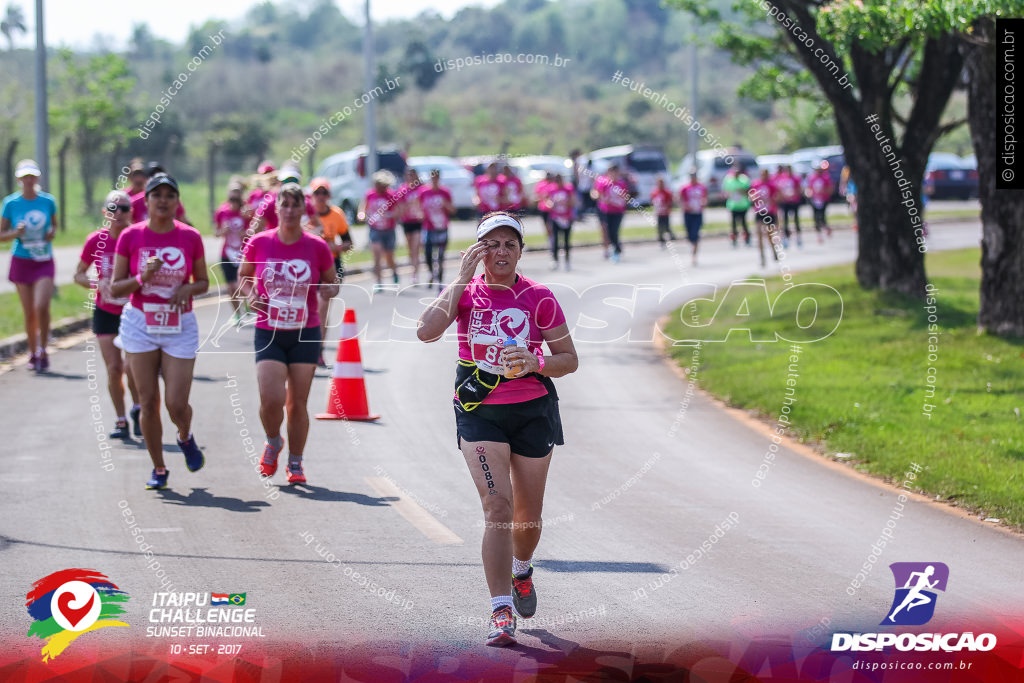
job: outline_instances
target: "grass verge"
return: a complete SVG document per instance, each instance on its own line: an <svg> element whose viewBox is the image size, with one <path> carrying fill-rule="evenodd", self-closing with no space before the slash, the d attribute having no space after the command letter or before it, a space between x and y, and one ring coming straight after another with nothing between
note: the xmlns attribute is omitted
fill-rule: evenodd
<svg viewBox="0 0 1024 683"><path fill-rule="evenodd" d="M829 284L842 294L842 320L835 333L819 342L800 345L791 431L802 442L817 442L829 457L845 460L861 471L899 482L913 461L924 467L915 482L924 492L987 517L996 517L1019 529L1024 528L1024 499L1019 495L1024 478L1024 441L1021 418L1024 402L1020 389L1020 360L1024 355L1024 339L1002 339L976 333L976 318L979 302L979 249L928 254L926 263L931 282L937 287L934 328L929 330L929 314L923 303L912 298L860 290L849 265L800 273L793 282ZM730 404L777 420L782 410L790 369L790 343L753 343L746 332L733 332L726 342L701 344L698 384ZM777 324L764 307L752 306L748 325L755 339L774 332ZM687 338L679 316L690 316L696 309L685 307L676 312L665 331L673 339ZM710 334L722 336L742 318L718 319L709 328ZM692 365L692 348L676 346L669 351L682 367ZM777 308L775 320L792 320L795 299ZM771 299L785 287L781 278L767 281ZM934 377L934 397L927 378Z"/></svg>

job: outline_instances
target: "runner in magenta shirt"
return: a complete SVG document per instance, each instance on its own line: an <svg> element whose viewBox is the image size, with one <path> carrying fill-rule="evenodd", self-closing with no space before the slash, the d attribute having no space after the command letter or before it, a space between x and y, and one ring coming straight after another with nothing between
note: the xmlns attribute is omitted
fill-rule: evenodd
<svg viewBox="0 0 1024 683"><path fill-rule="evenodd" d="M833 232L827 222L826 213L828 203L831 198L834 187L828 171L829 165L827 161L821 161L818 166L807 179L805 191L812 205L816 231L819 243L823 242L822 231L823 229L830 238Z"/></svg>
<svg viewBox="0 0 1024 683"><path fill-rule="evenodd" d="M505 183L503 178L499 175L497 162L493 162L488 165L486 173L473 179L476 192L474 201L481 216L493 211L499 211L505 201Z"/></svg>
<svg viewBox="0 0 1024 683"><path fill-rule="evenodd" d="M544 179L537 182L534 190L536 197L538 212L541 218L550 243L553 232L550 215L551 207L550 192L553 186L553 180L552 173L547 172Z"/></svg>
<svg viewBox="0 0 1024 683"><path fill-rule="evenodd" d="M258 233L247 243L239 273L242 291L258 314L254 336L256 371L260 396L260 418L267 435L259 472L266 478L276 474L278 458L285 446L281 428L287 414L288 456L287 479L289 484L307 483L303 465L303 455L309 428L307 402L322 343L318 298L330 300L338 293L338 279L331 250L324 239L302 229L305 194L297 183L285 183L280 189L277 208L282 218L279 229Z"/></svg>
<svg viewBox="0 0 1024 683"><path fill-rule="evenodd" d="M374 262L373 270L376 280L375 291L383 287L382 278L382 259L391 270L394 284L398 285L399 279L394 254L396 242L396 216L400 210L400 202L396 194L388 188L396 181L392 173L385 170L374 173L373 186L366 194L360 206L359 218L366 221L369 228L369 235Z"/></svg>
<svg viewBox="0 0 1024 683"><path fill-rule="evenodd" d="M558 256L559 242L562 241L565 258L565 267L567 271L571 269L570 256L571 231L575 212L575 188L567 181L563 182L561 176L556 174L553 180L547 187L547 195L550 205L549 220L552 228L550 242L553 260L552 269L556 270L558 266Z"/></svg>
<svg viewBox="0 0 1024 683"><path fill-rule="evenodd" d="M502 173L499 177L504 186L505 190L503 209L513 213L519 212L523 207L524 194L522 181L514 171L510 165L505 164Z"/></svg>
<svg viewBox="0 0 1024 683"><path fill-rule="evenodd" d="M600 194L600 199L603 203L606 220L608 240L613 250L611 257L614 262L619 262L622 250L619 233L629 197L629 186L622 177L619 168L616 164L612 164L607 171L607 182L603 184Z"/></svg>
<svg viewBox="0 0 1024 683"><path fill-rule="evenodd" d="M89 267L95 268L96 274L92 329L96 336L107 371L108 391L117 417L114 430L110 434L111 438L130 439L128 415L125 410L124 385L125 366L121 349L114 344L114 337L118 334L122 309L127 300L114 298L109 291L114 268L116 242L121 233L129 224L131 207L129 195L123 191L113 190L106 196L104 218L109 227L103 227L89 235L83 248L73 281L89 290L94 286L88 275ZM137 390L130 370L128 376L128 385L133 402L131 416L135 424L136 436L141 436L141 427L138 420L140 410Z"/></svg>
<svg viewBox="0 0 1024 683"><path fill-rule="evenodd" d="M495 646L514 645L517 616L532 617L537 610L537 594L534 590L532 556L540 540L542 497L553 447L564 442L555 386L551 379L576 371L579 361L561 308L549 289L516 272L522 253L524 231L520 221L503 211L486 217L477 227L477 243L465 250L458 278L431 303L420 317L417 335L423 342L441 339L453 321L457 321L459 346L454 405L459 443L484 510L482 558L489 591L490 627L485 644ZM476 278L475 271L482 263L484 273ZM543 354L543 343L547 343L548 355Z"/></svg>
<svg viewBox="0 0 1024 683"><path fill-rule="evenodd" d="M412 166L407 166L405 173L405 181L395 193L396 200L400 202L400 219L408 249L410 266L412 270L411 277L412 284L417 284L420 260L420 250L424 217L419 193L423 186L417 171Z"/></svg>
<svg viewBox="0 0 1024 683"><path fill-rule="evenodd" d="M659 242L662 247L666 247L666 235L669 240L675 241L675 237L670 228L670 215L674 204L672 193L666 186L663 178L659 176L656 182L656 186L652 192L651 197L651 201L657 217L657 235Z"/></svg>
<svg viewBox="0 0 1024 683"><path fill-rule="evenodd" d="M243 309L243 301L237 289L238 270L247 234L248 222L243 211L241 184L231 184L228 190L228 199L215 212L213 220L216 236L224 239L220 256L220 265L224 275L234 313L234 322L238 325Z"/></svg>
<svg viewBox="0 0 1024 683"><path fill-rule="evenodd" d="M199 341L197 320L192 310L192 296L204 293L209 285L203 241L198 230L174 219L179 195L177 182L166 174L155 174L147 183L145 192L149 219L126 228L118 237L111 289L112 297L123 297L130 293L130 302L122 311L118 338L126 353L140 396L142 433L155 469L145 488L166 489L169 472L164 464L160 404L160 378L164 385L163 403L178 432L177 442L184 455L187 468L194 473L203 467L205 458L191 432L192 409L188 402Z"/></svg>
<svg viewBox="0 0 1024 683"><path fill-rule="evenodd" d="M707 187L699 182L695 171L690 171L689 180L680 190L680 199L683 209L683 218L688 240L692 247L692 265L697 266L697 254L700 237L700 233L703 223L703 212L707 204L708 194Z"/></svg>
<svg viewBox="0 0 1024 683"><path fill-rule="evenodd" d="M778 172L772 179L779 193L779 206L782 216L784 239L784 246L788 246L788 242L791 236L789 224L791 215L797 236L798 246L802 246L802 239L799 221L799 210L803 195L803 189L800 177L793 172L790 165L785 164L780 167Z"/></svg>
<svg viewBox="0 0 1024 683"><path fill-rule="evenodd" d="M764 246L764 240L766 233L768 238L768 247L771 251L774 260L778 261L778 253L775 246L782 240L777 236L778 190L770 176L769 168L762 168L759 177L751 183L748 193L754 211L758 221L758 243L762 265L765 265Z"/></svg>
<svg viewBox="0 0 1024 683"><path fill-rule="evenodd" d="M444 280L444 260L448 237L448 230L450 218L455 212L452 196L448 189L440 185L440 172L436 169L431 171L429 185L420 188L420 200L424 213L425 247L427 267L430 272L430 282L440 287Z"/></svg>

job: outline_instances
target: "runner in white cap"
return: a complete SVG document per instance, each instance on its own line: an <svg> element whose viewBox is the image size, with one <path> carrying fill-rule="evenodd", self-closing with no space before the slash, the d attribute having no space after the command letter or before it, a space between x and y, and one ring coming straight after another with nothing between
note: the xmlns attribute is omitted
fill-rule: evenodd
<svg viewBox="0 0 1024 683"><path fill-rule="evenodd" d="M30 356L29 363L31 369L42 372L49 368L49 359L46 349L50 331L50 307L53 296L55 268L51 243L58 228L57 205L53 196L38 189L41 172L37 163L29 158L16 163L15 174L22 189L5 198L0 209L0 241L14 241L9 277L16 287L24 315L25 329Z"/></svg>
<svg viewBox="0 0 1024 683"><path fill-rule="evenodd" d="M549 289L515 272L523 250L523 227L517 219L505 212L487 214L477 228L478 242L465 250L458 277L426 308L419 321L418 338L427 342L440 339L454 320L458 324L459 352L454 403L458 442L474 480L484 511L482 558L490 596L491 628L486 643L497 646L515 644L516 615L528 618L536 612L532 557L540 539L543 495L553 447L564 443L555 387L550 378L564 376L577 370L578 358L561 308ZM474 276L479 264L483 265L483 275ZM548 356L543 353L543 343L547 342Z"/></svg>

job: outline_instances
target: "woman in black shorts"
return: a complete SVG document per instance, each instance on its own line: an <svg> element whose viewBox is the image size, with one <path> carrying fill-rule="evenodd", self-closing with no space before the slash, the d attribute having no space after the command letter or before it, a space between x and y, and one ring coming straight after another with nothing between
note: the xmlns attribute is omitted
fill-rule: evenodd
<svg viewBox="0 0 1024 683"><path fill-rule="evenodd" d="M107 371L109 394L117 417L115 427L109 436L113 438L130 439L129 428L125 409L123 376L127 373L127 381L133 404L130 412L134 425L134 436L141 437L139 396L130 368L124 362L121 349L115 345L114 340L119 331L121 312L128 300L115 298L110 294L110 285L113 268L116 242L122 231L130 225L131 203L129 195L125 191L113 190L107 195L104 205L104 226L87 237L74 277L75 283L90 289L95 286L92 326L92 331L96 336ZM96 273L95 283L89 278L88 269L94 266Z"/></svg>
<svg viewBox="0 0 1024 683"><path fill-rule="evenodd" d="M564 442L553 379L576 371L579 361L562 311L549 289L515 272L523 249L523 227L516 218L504 212L487 213L477 228L478 242L465 250L459 275L421 315L418 339L429 342L439 339L454 320L458 325L459 353L454 404L457 426L457 439L481 498L485 521L482 548L484 570L491 598L491 628L486 643L498 646L515 644L516 615L532 618L537 604L532 578L532 556L540 538L543 495L553 447ZM478 265L482 263L484 274L474 277ZM547 342L549 355L542 354L542 343Z"/></svg>
<svg viewBox="0 0 1024 683"><path fill-rule="evenodd" d="M303 454L309 427L307 402L320 351L321 339L318 298L331 299L338 293L338 279L330 249L323 239L301 228L301 220L305 212L305 195L297 183L284 184L277 197L276 207L281 221L278 228L259 233L248 240L239 272L242 292L258 315L254 337L257 376L260 398L260 418L266 434L266 443L260 467L261 475L269 477L276 473L278 457L284 448L281 427L287 412L288 456L287 480L289 484L304 483Z"/></svg>

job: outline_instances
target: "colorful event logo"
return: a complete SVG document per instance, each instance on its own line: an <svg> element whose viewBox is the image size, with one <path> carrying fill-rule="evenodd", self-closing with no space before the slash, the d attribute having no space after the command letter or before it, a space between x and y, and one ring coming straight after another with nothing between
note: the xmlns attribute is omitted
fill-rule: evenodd
<svg viewBox="0 0 1024 683"><path fill-rule="evenodd" d="M34 621L26 635L38 637L46 642L41 651L44 662L59 656L79 635L109 626L130 627L126 623L111 618L125 611L124 603L131 597L122 591L103 574L91 569L72 568L56 572L35 582L32 589L26 596L27 611Z"/></svg>
<svg viewBox="0 0 1024 683"><path fill-rule="evenodd" d="M898 562L890 565L894 578L896 587L894 600L886 617L880 625L923 625L932 618L936 604L937 595L932 588L945 592L949 575L948 565L938 562Z"/></svg>

